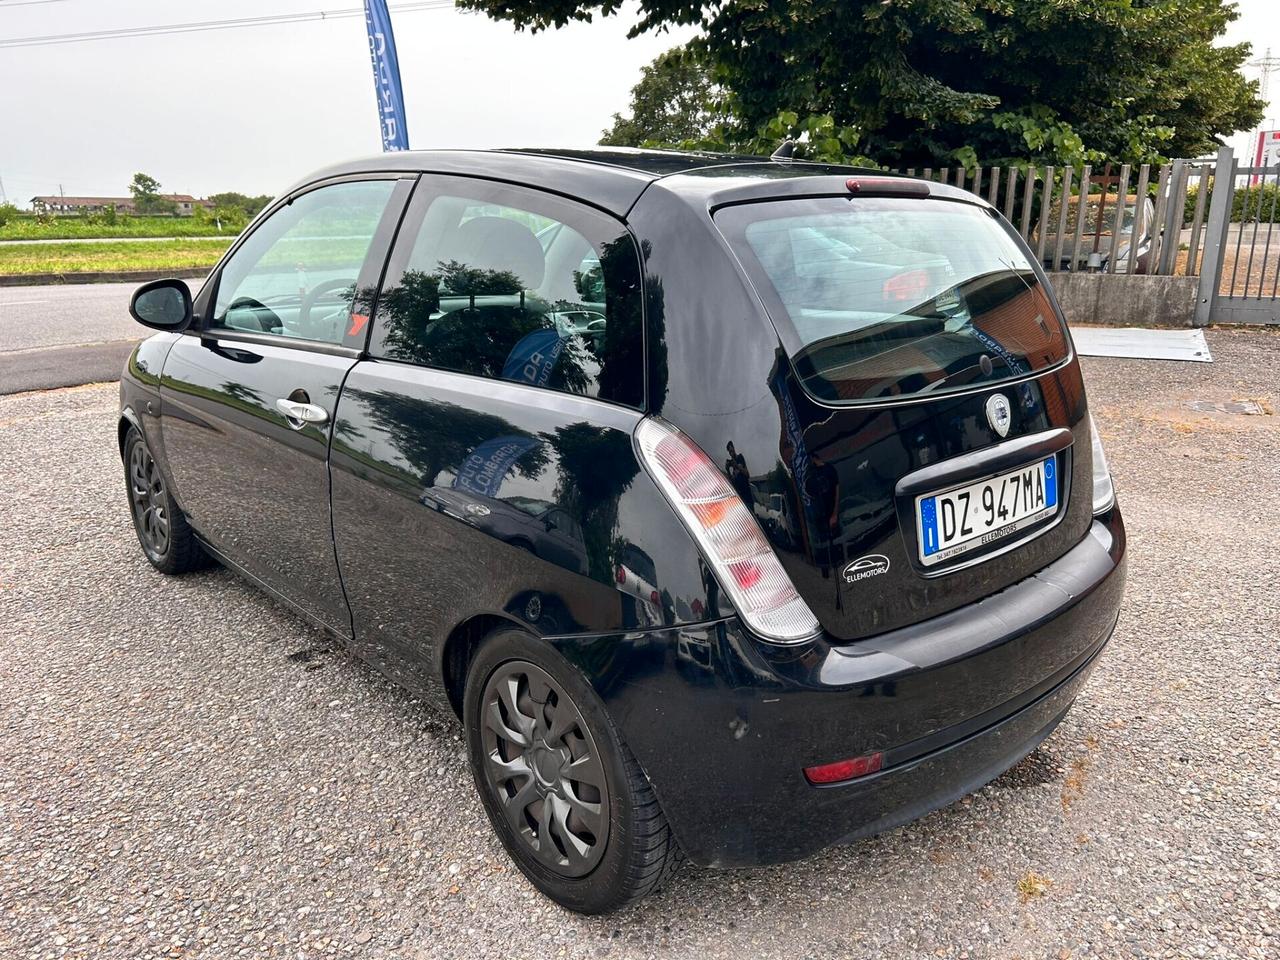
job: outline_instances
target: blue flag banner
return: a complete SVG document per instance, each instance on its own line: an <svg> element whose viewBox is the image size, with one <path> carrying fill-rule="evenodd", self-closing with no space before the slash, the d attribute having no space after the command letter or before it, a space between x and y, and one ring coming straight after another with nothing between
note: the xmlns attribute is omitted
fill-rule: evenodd
<svg viewBox="0 0 1280 960"><path fill-rule="evenodd" d="M485 497L492 498L496 496L506 476L519 458L542 442L537 437L508 435L489 439L476 446L463 462L451 486Z"/></svg>
<svg viewBox="0 0 1280 960"><path fill-rule="evenodd" d="M400 74L392 26L386 0L365 0L364 5L380 120L381 135L384 151L401 151L409 148Z"/></svg>
<svg viewBox="0 0 1280 960"><path fill-rule="evenodd" d="M553 327L533 331L525 336L512 347L505 362L502 374L503 379L546 387L567 341Z"/></svg>

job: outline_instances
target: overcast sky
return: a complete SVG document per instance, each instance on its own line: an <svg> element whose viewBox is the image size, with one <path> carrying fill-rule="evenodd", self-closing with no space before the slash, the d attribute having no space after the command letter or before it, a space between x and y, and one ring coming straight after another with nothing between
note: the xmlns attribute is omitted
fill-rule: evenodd
<svg viewBox="0 0 1280 960"><path fill-rule="evenodd" d="M34 194L124 195L133 172L142 170L158 178L166 191L202 195L223 190L274 194L314 167L380 149L372 76L361 18L170 35L0 49L0 179L9 198L23 205ZM623 109L641 66L689 34L652 35L626 40L627 15L540 34L517 33L508 25L445 8L393 13L412 147L571 146L593 144L615 111ZM0 40L105 29L358 7L358 0L0 0ZM1242 18L1232 29L1231 39L1250 40L1259 58L1269 43L1280 56L1280 5L1274 0L1241 0ZM1272 80L1273 113L1280 114L1280 71ZM1232 144L1247 151L1250 138L1241 135Z"/></svg>

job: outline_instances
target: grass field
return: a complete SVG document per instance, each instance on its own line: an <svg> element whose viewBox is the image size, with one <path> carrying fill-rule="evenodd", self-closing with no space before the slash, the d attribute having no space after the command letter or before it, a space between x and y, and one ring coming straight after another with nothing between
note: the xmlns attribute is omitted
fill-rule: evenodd
<svg viewBox="0 0 1280 960"><path fill-rule="evenodd" d="M201 237L234 236L236 231L227 227L220 233L213 222L199 222L193 217L173 217L119 216L115 224L110 225L77 217L53 218L50 222L41 223L30 217L18 217L0 226L0 240L51 240L90 238L167 237Z"/></svg>
<svg viewBox="0 0 1280 960"><path fill-rule="evenodd" d="M224 239L178 239L149 242L132 242L83 244L55 242L0 246L0 275L17 275L111 271L158 270L209 267L213 266L233 240L229 237Z"/></svg>

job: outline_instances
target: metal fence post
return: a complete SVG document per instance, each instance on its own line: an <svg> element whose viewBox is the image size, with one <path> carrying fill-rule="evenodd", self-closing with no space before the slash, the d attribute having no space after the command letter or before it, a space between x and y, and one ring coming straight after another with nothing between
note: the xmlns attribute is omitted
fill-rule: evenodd
<svg viewBox="0 0 1280 960"><path fill-rule="evenodd" d="M1185 214L1185 206L1187 183L1185 174L1187 162L1183 160L1174 160L1168 187L1168 196L1165 212L1165 219L1162 225L1163 237L1159 270L1159 274L1170 276L1175 275L1177 255L1181 244L1181 235Z"/></svg>
<svg viewBox="0 0 1280 960"><path fill-rule="evenodd" d="M1194 326L1203 327L1210 323L1217 301L1223 270L1225 242L1231 216L1235 183L1235 162L1232 148L1224 146L1219 150L1215 166L1212 197L1204 244L1204 254L1199 277L1198 292L1194 316Z"/></svg>

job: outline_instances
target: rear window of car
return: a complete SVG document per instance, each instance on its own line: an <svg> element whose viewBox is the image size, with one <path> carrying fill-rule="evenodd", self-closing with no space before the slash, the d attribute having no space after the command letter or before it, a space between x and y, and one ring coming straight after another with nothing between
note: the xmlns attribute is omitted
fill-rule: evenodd
<svg viewBox="0 0 1280 960"><path fill-rule="evenodd" d="M1057 364L1069 354L1066 336L1047 294L1012 231L990 210L965 202L915 198L831 197L782 200L725 207L715 213L715 221L755 284L806 391L829 402L849 402L951 391L1018 378Z"/></svg>

